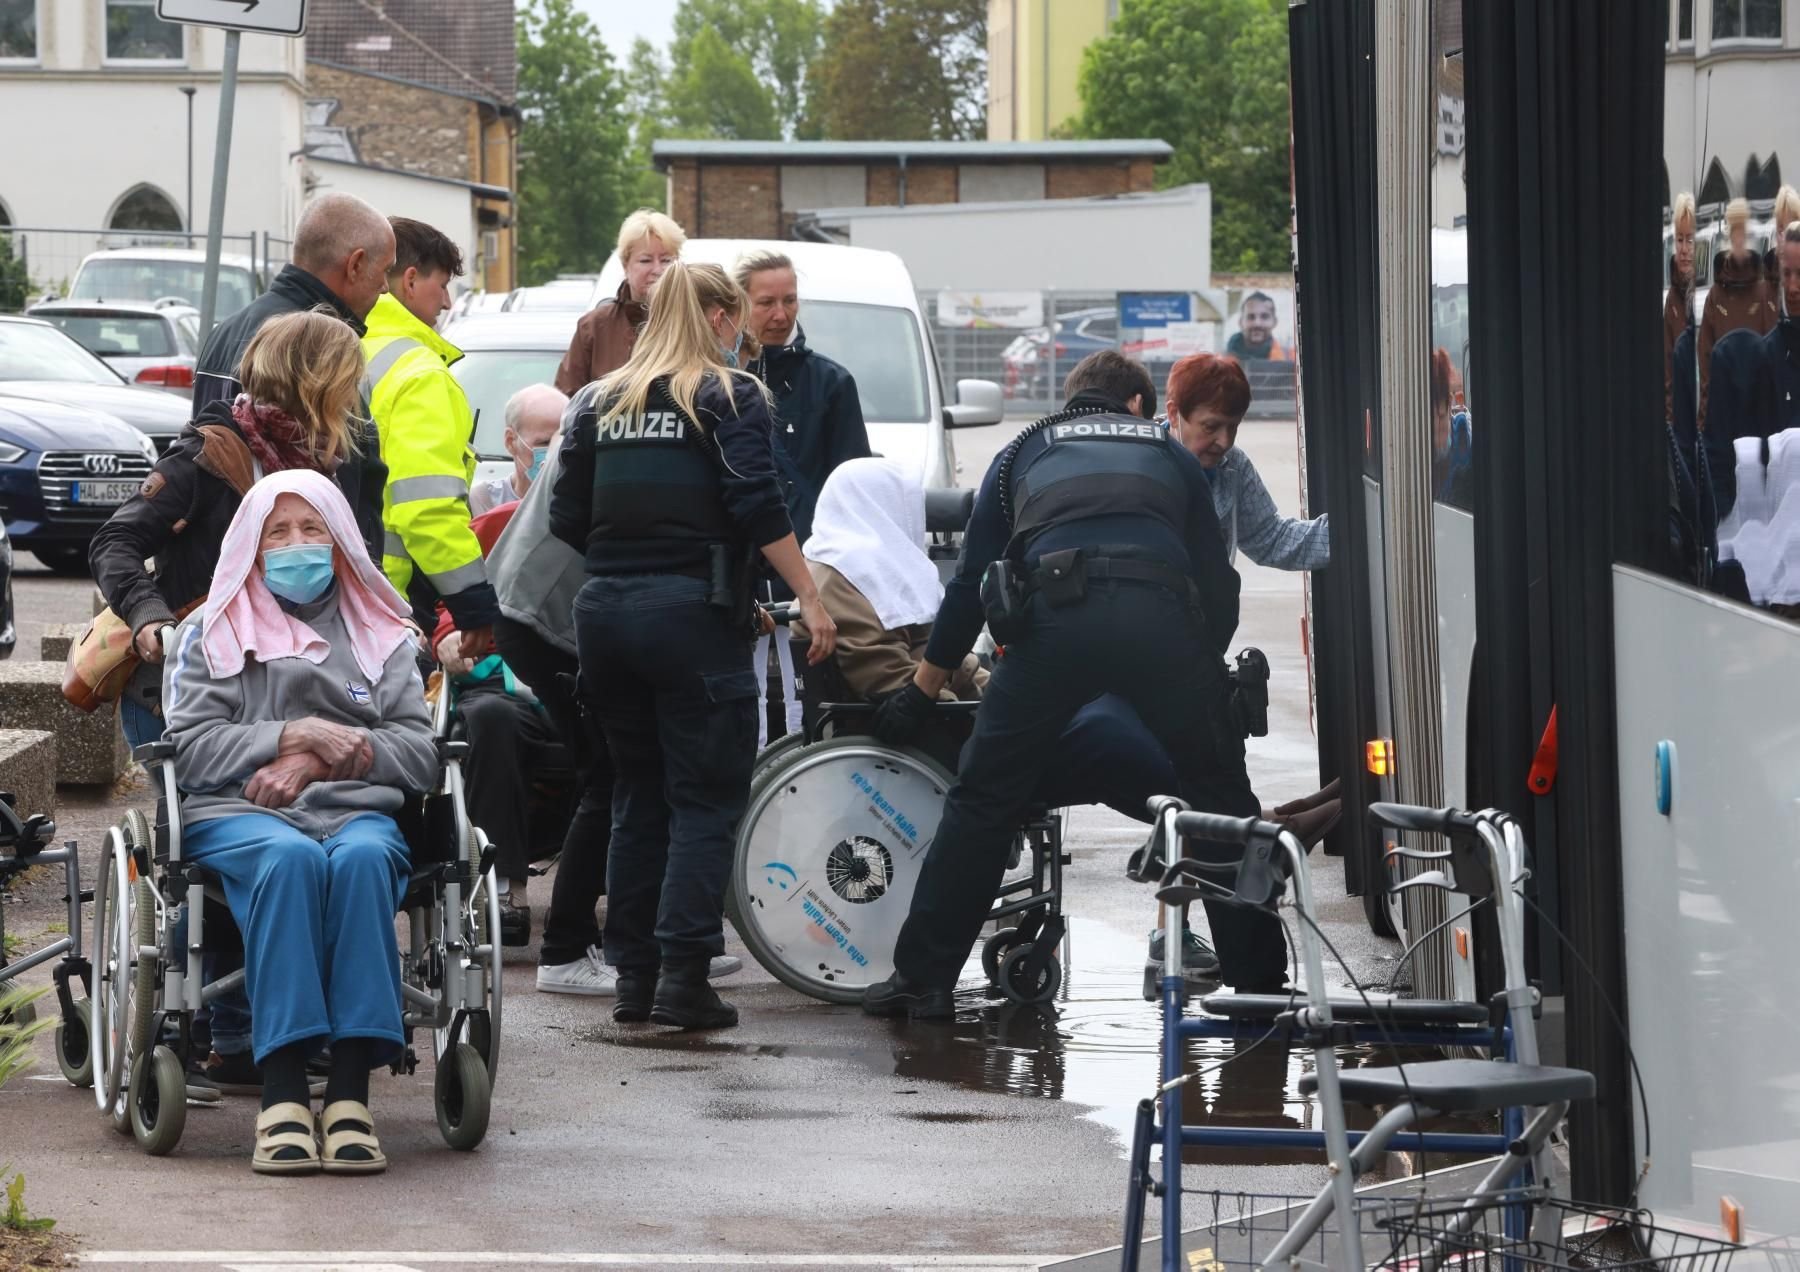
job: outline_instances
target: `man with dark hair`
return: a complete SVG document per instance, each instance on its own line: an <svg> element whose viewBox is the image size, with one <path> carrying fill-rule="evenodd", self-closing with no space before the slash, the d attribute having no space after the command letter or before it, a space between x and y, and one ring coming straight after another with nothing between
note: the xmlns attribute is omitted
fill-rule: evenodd
<svg viewBox="0 0 1800 1272"><path fill-rule="evenodd" d="M368 362L366 381L369 403L389 471L383 507L382 571L411 602L422 629L433 627L437 600L442 599L454 620L465 656L478 660L490 651L492 625L499 613L494 590L487 578L480 546L469 524L469 485L477 464L470 444L475 424L465 394L449 369L463 354L437 333L436 324L450 305L450 280L462 271L461 252L441 231L407 218L392 218L397 254L387 279L388 290L369 313L363 345Z"/></svg>
<svg viewBox="0 0 1800 1272"><path fill-rule="evenodd" d="M1027 429L996 457L980 487L959 560L912 683L881 704L874 727L890 743L909 737L973 643L985 617L1007 655L997 663L896 945L894 976L868 989L863 1006L871 1014L933 1019L954 1017L953 986L1000 884L1012 838L1066 727L1082 706L1107 693L1127 701L1176 765L1180 798L1207 811L1254 818L1261 810L1246 773L1243 742L1233 721L1224 656L1237 626L1239 579L1228 562L1204 468L1162 427L1145 418L1155 390L1145 370L1108 350L1085 358L1068 377L1068 408ZM1285 944L1273 916L1208 901L1207 911L1226 983L1244 992L1274 992L1285 983ZM1201 845L1195 850L1218 861L1236 859L1229 847Z"/></svg>
<svg viewBox="0 0 1800 1272"><path fill-rule="evenodd" d="M1291 361L1291 353L1276 340L1274 334L1277 323L1276 307L1273 298L1261 291L1253 291L1244 298L1240 311L1240 330L1232 335L1227 345L1227 353L1240 359L1272 360Z"/></svg>

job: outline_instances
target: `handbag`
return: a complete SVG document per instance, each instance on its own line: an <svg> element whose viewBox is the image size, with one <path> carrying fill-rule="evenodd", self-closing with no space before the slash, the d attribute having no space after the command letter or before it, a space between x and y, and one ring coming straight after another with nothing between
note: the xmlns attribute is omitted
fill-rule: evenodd
<svg viewBox="0 0 1800 1272"><path fill-rule="evenodd" d="M141 663L129 624L109 607L101 611L73 644L66 659L61 691L65 700L78 709L90 713L119 699ZM235 432L219 424L199 427L203 440L199 466L224 480L242 498L256 478L256 466L247 446ZM177 623L204 604L207 598L204 594L174 612Z"/></svg>

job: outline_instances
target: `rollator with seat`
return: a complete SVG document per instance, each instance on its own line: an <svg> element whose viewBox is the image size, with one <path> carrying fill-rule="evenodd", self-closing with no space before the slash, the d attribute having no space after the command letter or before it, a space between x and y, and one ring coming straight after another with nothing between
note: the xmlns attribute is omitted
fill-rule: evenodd
<svg viewBox="0 0 1800 1272"><path fill-rule="evenodd" d="M12 988L11 979L55 958L52 972L60 1014L53 1033L53 1047L62 1075L76 1088L91 1085L93 1070L91 1043L91 965L83 954L81 906L92 895L81 890L77 842L69 839L60 849L49 846L56 833L56 823L45 813L20 818L12 792L0 792L0 885L34 867L62 866L68 920L63 934L10 963L5 956L4 912L0 909L0 992ZM35 1015L34 1007L13 1012L15 1023L25 1026ZM71 977L80 981L83 997L75 998L71 988Z"/></svg>
<svg viewBox="0 0 1800 1272"><path fill-rule="evenodd" d="M153 1156L167 1154L180 1142L186 1118L186 1069L195 1047L193 1019L202 1006L244 983L242 970L203 985L202 955L241 940L216 877L183 859L181 801L173 767L174 744L165 740L135 747L133 757L148 768L159 790L154 826L136 809L106 833L94 896L94 1088L98 1109ZM390 1067L396 1074L417 1069L414 1032L429 1029L436 1063L434 1094L439 1131L450 1148L472 1150L485 1137L500 1052L501 1004L499 905L491 846L467 814L461 767L468 743L450 737L449 694L440 693L433 715L440 775L431 791L410 794L396 819L411 850L411 877L400 907L407 935L401 940L403 1023L407 1045Z"/></svg>
<svg viewBox="0 0 1800 1272"><path fill-rule="evenodd" d="M1534 1025L1541 998L1525 975L1524 887L1530 872L1523 832L1507 815L1374 804L1371 816L1399 830L1447 836L1447 849L1397 850L1430 866L1403 886L1451 889L1492 900L1506 980L1491 1009L1460 1003L1373 1002L1359 992L1328 994L1306 852L1290 833L1271 823L1191 812L1169 797L1154 804L1155 828L1128 868L1133 879L1157 881L1168 914L1164 949L1175 948L1187 906L1208 898L1254 907L1276 915L1285 888L1292 886L1304 985L1287 997L1214 994L1200 1001L1207 1017L1189 1016L1178 965L1163 970L1160 1084L1155 1098L1139 1103L1131 1147L1122 1268L1137 1268L1147 1200L1161 1200L1163 1269L1184 1269L1181 1150L1196 1145L1316 1147L1321 1148L1332 1179L1316 1197L1254 1197L1231 1191L1201 1194L1199 1208L1215 1263L1270 1267L1301 1263L1351 1270L1416 1262L1425 1269L1500 1250L1521 1266L1561 1266L1542 1255L1556 1246L1568 1206L1551 1200L1557 1170L1549 1139L1572 1102L1593 1097L1595 1080L1586 1071L1540 1065ZM1265 1037L1312 1051L1313 1069L1298 1086L1319 1100L1320 1130L1189 1127L1182 1122L1184 1042L1190 1038L1238 1036L1246 1022ZM1474 1191L1452 1199L1355 1193L1355 1180L1391 1148L1497 1156ZM1454 1058L1340 1070L1334 1049L1353 1043L1478 1047L1490 1058ZM1447 1134L1416 1129L1426 1119L1449 1113L1491 1115L1500 1123L1497 1135ZM1366 1133L1347 1129L1345 1101L1385 1110ZM1242 846L1242 857L1219 865L1188 851L1199 842ZM1161 1147L1161 1175L1150 1164L1154 1145Z"/></svg>

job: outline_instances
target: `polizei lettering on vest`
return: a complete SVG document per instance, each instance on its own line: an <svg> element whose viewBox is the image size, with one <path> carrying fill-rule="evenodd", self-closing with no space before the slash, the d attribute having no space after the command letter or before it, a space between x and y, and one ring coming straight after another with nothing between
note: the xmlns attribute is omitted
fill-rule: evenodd
<svg viewBox="0 0 1800 1272"><path fill-rule="evenodd" d="M1154 423L1099 419L1068 422L1053 425L1050 430L1050 441L1110 439L1156 442L1164 442L1166 435L1162 428Z"/></svg>
<svg viewBox="0 0 1800 1272"><path fill-rule="evenodd" d="M626 418L616 417L599 424L596 440L603 442L650 440L683 440L685 436L685 422L679 413L658 411Z"/></svg>

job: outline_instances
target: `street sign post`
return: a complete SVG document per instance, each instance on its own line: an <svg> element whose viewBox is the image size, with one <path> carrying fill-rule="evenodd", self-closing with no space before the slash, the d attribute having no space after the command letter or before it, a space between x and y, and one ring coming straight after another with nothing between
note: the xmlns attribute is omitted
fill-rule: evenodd
<svg viewBox="0 0 1800 1272"><path fill-rule="evenodd" d="M232 30L295 37L304 34L306 0L158 0L157 16L167 22L209 26Z"/></svg>
<svg viewBox="0 0 1800 1272"><path fill-rule="evenodd" d="M203 285L200 328L203 342L211 333L215 315L221 239L234 115L241 34L246 31L293 38L304 34L307 0L157 0L157 17L173 23L224 28L225 38Z"/></svg>

